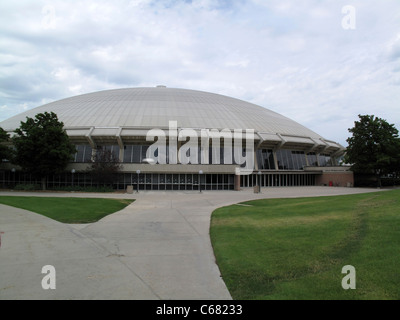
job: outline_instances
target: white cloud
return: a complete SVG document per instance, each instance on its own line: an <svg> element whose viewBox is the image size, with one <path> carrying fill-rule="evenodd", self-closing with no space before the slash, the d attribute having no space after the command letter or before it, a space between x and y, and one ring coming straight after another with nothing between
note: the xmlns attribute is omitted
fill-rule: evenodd
<svg viewBox="0 0 400 320"><path fill-rule="evenodd" d="M296 2L286 0L218 1L199 0L187 1L123 0L111 1L26 1L14 1L3 1L0 5L2 16L0 23L0 106L0 121L22 111L24 106L30 108L71 95L119 87L154 86L158 84L209 91L228 95L262 105L294 119L326 137L344 144L348 127L356 120L359 113L368 113L384 117L400 129L400 119L398 104L400 100L400 3L396 0L388 0L378 4L370 0L356 0L351 3L356 9L357 23L355 30L342 30L342 7L349 4L346 0L300 0Z"/></svg>

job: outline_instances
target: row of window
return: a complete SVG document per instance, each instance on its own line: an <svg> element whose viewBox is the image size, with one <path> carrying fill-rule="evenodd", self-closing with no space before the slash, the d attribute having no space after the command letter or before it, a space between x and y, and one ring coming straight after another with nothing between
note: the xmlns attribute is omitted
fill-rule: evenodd
<svg viewBox="0 0 400 320"><path fill-rule="evenodd" d="M328 166L337 164L333 158L326 154L317 154L312 152L307 154L303 151L294 151L282 149L276 151L276 155L278 167L278 169L283 170L303 170L307 166ZM268 170L272 170L276 169L274 160L273 151L271 150L261 149L263 150L257 150L257 157L258 165L259 169Z"/></svg>
<svg viewBox="0 0 400 320"><path fill-rule="evenodd" d="M284 149L276 150L277 165L279 170L302 170L306 166L324 166L335 165L335 160L326 154L305 153L304 151L293 151ZM143 160L147 158L147 153L149 146L143 145L129 145L124 146L123 163L143 163ZM224 148L216 148L210 147L208 156L209 164L229 164L236 163L237 154L235 158L232 150L232 155L226 155ZM260 149L256 151L256 159L258 164L258 168L264 170L276 170L273 151L270 149ZM90 162L92 155L92 149L90 145L78 145L76 155L75 153L74 162L81 163L85 163ZM120 149L118 145L112 145L99 148L113 153L117 159L119 156ZM166 146L162 157L166 163L170 163L168 146ZM198 153L198 163L204 163L201 158L200 147ZM161 153L156 149L153 157L158 158ZM244 148L240 157L244 158L246 153ZM190 150L188 150L185 156L190 157Z"/></svg>
<svg viewBox="0 0 400 320"><path fill-rule="evenodd" d="M251 187L255 186L268 187L297 186L314 186L316 182L316 177L314 174L284 173L270 173L266 174L254 174L246 176L241 176L241 187Z"/></svg>
<svg viewBox="0 0 400 320"><path fill-rule="evenodd" d="M120 173L115 176L112 185L115 189L123 190L132 185L134 189L145 190L201 190L234 190L235 176L231 174L173 174L143 173L139 174L133 173ZM315 175L311 174L295 173L266 173L260 174L245 175L240 177L240 187L247 187L259 186L266 187L295 186L311 186L315 185ZM63 174L53 175L47 176L47 188L53 188L71 186L90 187L103 185L102 183L94 181L89 173L77 173L73 174L67 172ZM40 185L41 181L33 176L19 171L12 173L9 171L0 172L0 186L5 187L13 187L19 184L33 184Z"/></svg>
<svg viewBox="0 0 400 320"><path fill-rule="evenodd" d="M119 173L114 178L111 185L116 189L125 189L129 186L133 186L135 190L201 190L233 190L235 176L231 174L171 174L149 173ZM51 175L47 176L47 188L53 188L71 186L87 187L100 186L104 184L94 180L90 174L86 173L73 173L67 172L63 174ZM41 180L36 178L32 175L21 172L0 171L0 187L14 187L19 184L30 184L41 185Z"/></svg>

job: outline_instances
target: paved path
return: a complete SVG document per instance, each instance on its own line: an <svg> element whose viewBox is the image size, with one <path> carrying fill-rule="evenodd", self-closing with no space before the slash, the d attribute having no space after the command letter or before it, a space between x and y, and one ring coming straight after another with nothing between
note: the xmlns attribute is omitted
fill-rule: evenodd
<svg viewBox="0 0 400 320"><path fill-rule="evenodd" d="M142 192L138 194L32 193L12 192L0 192L0 195L22 195L72 197L91 197L134 198L138 200L124 209L93 224L79 225L62 224L37 214L6 206L0 204L0 299L231 299L216 264L209 237L210 215L215 208L251 199L294 197L358 193L376 191L375 189L339 188L327 187L264 188L261 194L254 194L251 188L240 192L210 191L201 193L195 192ZM53 265L56 270L56 290L43 290L41 284L44 276L41 272L43 265Z"/></svg>

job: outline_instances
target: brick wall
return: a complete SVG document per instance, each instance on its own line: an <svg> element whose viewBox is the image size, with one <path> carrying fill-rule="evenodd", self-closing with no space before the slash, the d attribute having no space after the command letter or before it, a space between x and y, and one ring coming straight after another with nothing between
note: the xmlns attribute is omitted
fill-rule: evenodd
<svg viewBox="0 0 400 320"><path fill-rule="evenodd" d="M335 186L346 187L350 184L351 187L355 186L354 185L354 177L353 172L349 171L345 172L324 172L316 178L316 185L325 185L329 186L331 185Z"/></svg>

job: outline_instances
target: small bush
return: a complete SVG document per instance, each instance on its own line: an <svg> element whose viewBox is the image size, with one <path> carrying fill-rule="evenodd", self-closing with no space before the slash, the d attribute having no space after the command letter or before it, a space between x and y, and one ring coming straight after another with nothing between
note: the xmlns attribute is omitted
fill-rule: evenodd
<svg viewBox="0 0 400 320"><path fill-rule="evenodd" d="M400 184L400 178L382 178L381 181L382 186L399 186Z"/></svg>
<svg viewBox="0 0 400 320"><path fill-rule="evenodd" d="M65 186L61 187L54 187L47 189L50 190L57 191L76 192L97 192L101 193L112 192L114 191L114 189L110 187L102 186L96 187L98 186L90 186L86 187L78 186Z"/></svg>
<svg viewBox="0 0 400 320"><path fill-rule="evenodd" d="M14 190L25 191L30 191L41 190L41 185L39 184L17 184L14 188Z"/></svg>

